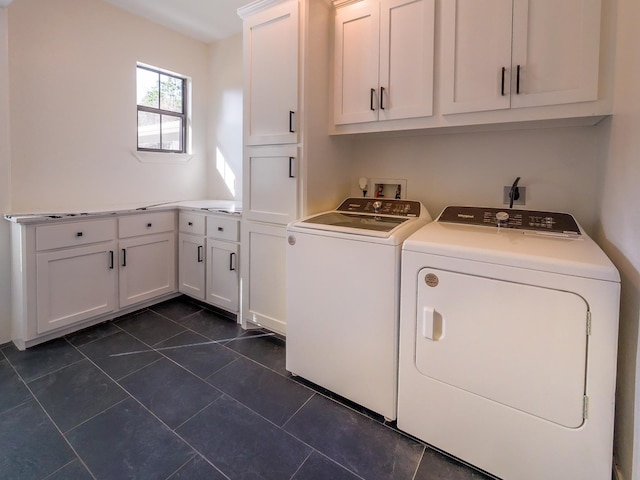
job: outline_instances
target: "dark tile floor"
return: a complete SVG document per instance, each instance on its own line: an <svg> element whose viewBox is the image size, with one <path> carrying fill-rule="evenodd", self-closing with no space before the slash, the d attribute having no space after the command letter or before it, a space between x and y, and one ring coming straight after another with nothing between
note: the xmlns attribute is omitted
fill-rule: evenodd
<svg viewBox="0 0 640 480"><path fill-rule="evenodd" d="M32 479L195 480L204 479L343 480L364 479L451 480L482 480L490 478L440 453L397 430L373 414L289 374L285 370L285 340L264 331L245 332L232 321L185 298L181 297L21 352L10 343L0 346L0 479Z"/></svg>

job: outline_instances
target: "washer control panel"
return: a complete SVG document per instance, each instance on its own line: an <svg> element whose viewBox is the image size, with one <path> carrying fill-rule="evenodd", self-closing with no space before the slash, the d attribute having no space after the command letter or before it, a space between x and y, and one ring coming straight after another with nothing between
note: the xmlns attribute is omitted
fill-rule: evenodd
<svg viewBox="0 0 640 480"><path fill-rule="evenodd" d="M390 199L360 198L347 198L337 209L337 211L365 214L385 215L407 217L419 217L421 213L421 203L413 201Z"/></svg>
<svg viewBox="0 0 640 480"><path fill-rule="evenodd" d="M438 219L439 222L452 223L524 230L570 235L582 235L575 219L570 214L554 212L477 207L459 206L450 206L445 208Z"/></svg>

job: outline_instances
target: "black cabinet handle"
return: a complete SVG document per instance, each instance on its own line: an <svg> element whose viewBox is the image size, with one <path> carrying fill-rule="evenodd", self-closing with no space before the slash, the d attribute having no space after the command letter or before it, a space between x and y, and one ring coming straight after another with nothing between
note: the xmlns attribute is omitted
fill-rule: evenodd
<svg viewBox="0 0 640 480"><path fill-rule="evenodd" d="M223 232L224 230L224 228L220 226L218 228L217 226L217 230L220 232Z"/></svg>
<svg viewBox="0 0 640 480"><path fill-rule="evenodd" d="M233 253L230 253L230 258L229 269L230 271L234 271L236 270L235 263L235 256L236 256L235 252L231 252Z"/></svg>
<svg viewBox="0 0 640 480"><path fill-rule="evenodd" d="M83 232L77 232L76 235L77 237L81 237L83 236Z"/></svg>
<svg viewBox="0 0 640 480"><path fill-rule="evenodd" d="M188 226L193 226L193 222L188 222Z"/></svg>
<svg viewBox="0 0 640 480"><path fill-rule="evenodd" d="M384 97L385 89L386 88L382 87L380 89L380 109L383 110L384 110Z"/></svg>
<svg viewBox="0 0 640 480"><path fill-rule="evenodd" d="M110 258L109 269L114 269L114 251L112 250L109 251Z"/></svg>
<svg viewBox="0 0 640 480"><path fill-rule="evenodd" d="M289 113L289 132L291 133L295 133L295 131L293 127L293 117L295 112L290 110Z"/></svg>
<svg viewBox="0 0 640 480"><path fill-rule="evenodd" d="M516 87L516 94L520 94L520 78L521 66L519 65L517 65Z"/></svg>
<svg viewBox="0 0 640 480"><path fill-rule="evenodd" d="M197 253L197 259L198 263L199 263L203 262L203 258L202 254L203 250L203 246L198 246Z"/></svg>
<svg viewBox="0 0 640 480"><path fill-rule="evenodd" d="M122 249L122 267L125 267L126 265L126 249Z"/></svg>
<svg viewBox="0 0 640 480"><path fill-rule="evenodd" d="M375 111L374 104L374 97L376 90L377 89L371 88L370 91L370 110Z"/></svg>
<svg viewBox="0 0 640 480"><path fill-rule="evenodd" d="M289 175L288 173L289 178L295 178L295 174L293 172L293 165L294 157L289 157Z"/></svg>
<svg viewBox="0 0 640 480"><path fill-rule="evenodd" d="M501 95L504 96L505 94L505 78L506 68L504 67L502 67L501 80Z"/></svg>
<svg viewBox="0 0 640 480"><path fill-rule="evenodd" d="M147 223L147 228L151 228L152 227L152 223Z"/></svg>

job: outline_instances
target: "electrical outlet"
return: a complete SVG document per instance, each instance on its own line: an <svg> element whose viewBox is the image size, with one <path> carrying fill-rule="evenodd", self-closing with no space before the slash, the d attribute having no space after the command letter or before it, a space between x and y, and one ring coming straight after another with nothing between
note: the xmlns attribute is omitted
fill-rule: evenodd
<svg viewBox="0 0 640 480"><path fill-rule="evenodd" d="M513 201L513 205L526 205L526 187L522 186L518 186L519 195L518 199ZM503 186L503 205L510 205L510 199L509 194L512 187L510 186Z"/></svg>

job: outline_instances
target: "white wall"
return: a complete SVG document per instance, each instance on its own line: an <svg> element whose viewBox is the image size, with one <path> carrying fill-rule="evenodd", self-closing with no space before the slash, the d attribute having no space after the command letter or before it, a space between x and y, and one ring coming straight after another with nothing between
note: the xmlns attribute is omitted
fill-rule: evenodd
<svg viewBox="0 0 640 480"><path fill-rule="evenodd" d="M602 127L610 136L603 149L602 190L598 240L620 271L622 282L616 410L615 457L618 465L620 478L626 480L640 480L640 412L640 387L640 353L638 347L638 334L640 319L640 101L640 57L638 53L640 34L637 23L640 16L640 3L636 0L618 0L618 17L614 116Z"/></svg>
<svg viewBox="0 0 640 480"><path fill-rule="evenodd" d="M210 105L207 180L209 198L242 200L242 103L243 81L242 58L242 33L212 44L210 48L210 58L211 96Z"/></svg>
<svg viewBox="0 0 640 480"><path fill-rule="evenodd" d="M358 178L362 176L373 178L398 178L407 180L407 198L421 200L435 218L447 204L463 204L502 207L502 187L512 183L517 176L521 176L520 185L527 187L525 208L571 212L588 232L592 231L597 207L594 193L598 183L598 146L604 136L594 127L564 127L560 128L423 136L387 138L361 138L354 143L354 160L351 171L353 194L358 194Z"/></svg>
<svg viewBox="0 0 640 480"><path fill-rule="evenodd" d="M208 86L208 46L118 9L101 0L18 0L9 7L11 142L12 207L13 211L84 209L109 205L202 198L206 195L206 134ZM141 163L131 155L136 147L136 111L135 68L138 61L190 76L193 81L193 159L185 164Z"/></svg>
<svg viewBox="0 0 640 480"><path fill-rule="evenodd" d="M9 139L10 135L9 120L9 87L8 80L9 76L8 61L8 10L0 7L0 212L9 211L11 206L10 159ZM9 223L0 219L0 344L4 343L10 339L11 291L10 278L10 258L8 254L10 246L9 229Z"/></svg>

